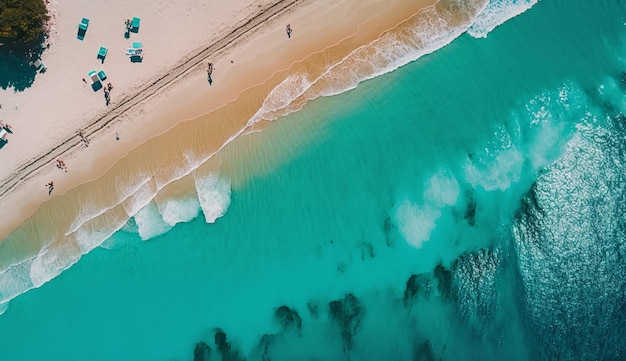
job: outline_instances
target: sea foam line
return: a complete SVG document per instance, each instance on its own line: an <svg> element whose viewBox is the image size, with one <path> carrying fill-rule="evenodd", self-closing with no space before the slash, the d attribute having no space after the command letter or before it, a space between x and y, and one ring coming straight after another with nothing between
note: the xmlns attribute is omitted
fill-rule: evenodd
<svg viewBox="0 0 626 361"><path fill-rule="evenodd" d="M313 86L332 76L333 72L353 59L358 60L359 53L365 53L377 44L392 36L393 30L384 33L377 39L352 51L337 63L333 64L319 76L311 82L303 75L293 75L282 82L268 94L262 106L237 133L231 136L216 150L210 153L194 165L163 183L156 186L152 196L144 199L144 207L154 200L157 194L168 185L192 173L258 122L263 119L272 120L298 110L307 102L320 96L330 96L342 93L355 88L362 82L388 73L437 50L447 45L466 31L476 37L478 33L483 37L497 26L531 7L536 1L527 1L530 5L522 11L517 12L511 11L505 16L489 22L492 9L497 8L498 1L487 2L476 8L471 21L464 22L439 33L435 32L428 33L412 31L413 36L425 42L426 46L404 52L401 45L396 50L392 46L399 45L391 41L390 48L379 48L378 55L384 58L385 51L392 50L398 51L395 59L390 59L385 66L373 68L371 72L364 74L336 89L330 86L309 98L296 108L275 117L268 117L269 113L285 109L298 98L307 95L307 91L311 90ZM41 249L38 255L8 267L0 276L6 276L9 271L15 267L31 265L28 280L16 288L10 295L0 292L0 306L6 311L6 305L10 300L31 289L40 286L71 266L79 260L81 255L87 253L123 227L125 223L115 227L111 227L108 232L100 233L99 241L91 242L90 247L85 248L79 247L82 253L75 258L69 258L73 261L56 269L57 273L43 277L36 277L38 282L33 282L32 265L37 263L37 258L46 253L48 246L54 243L54 240ZM121 200L114 205L98 212L91 217L83 218L80 224L73 223L65 236L76 236L78 232L86 222L103 215L124 202L135 194L153 179L154 174L134 187L134 192L127 193ZM272 98L282 95L281 90L290 91L287 81L292 82L299 79L300 86L295 93L286 99L281 99L277 102ZM412 19L426 12L436 12L436 5L445 0L439 0L436 4L415 15ZM138 211L128 213L127 221L143 207L133 207ZM268 109L274 100L274 109ZM23 273L15 278L24 278ZM477 25L477 20L481 20L481 25ZM513 0L508 3L517 4ZM487 26L482 24L492 24Z"/></svg>
<svg viewBox="0 0 626 361"><path fill-rule="evenodd" d="M515 17L523 13L538 3L539 0L490 0L489 3L483 11L477 17L471 27L467 31L470 36L477 38L485 38L490 32L510 19Z"/></svg>
<svg viewBox="0 0 626 361"><path fill-rule="evenodd" d="M473 9L468 9L474 13L469 20L454 26L445 18L451 14L440 13L437 7L444 0L439 0L435 4L423 9L419 12L369 43L356 48L349 53L339 61L333 64L320 75L311 81L305 74L295 74L290 76L273 89L265 100L262 107L253 117L253 121L274 120L299 110L309 101L322 96L333 96L354 89L362 82L391 72L407 64L444 47L468 30L476 18L485 11L489 4L485 2ZM351 69L340 69L344 67L350 67L349 62L367 61L373 57L369 53L372 49L375 53L375 58L382 58L383 64L376 64L370 61L368 65L373 68L371 72L361 74L355 79L348 79L344 74L351 74ZM286 109L297 99L306 95L316 85L323 81L329 81L342 77L343 82L335 89L329 85L316 94L312 94L294 108ZM417 45L409 42L401 43L393 36L408 31L413 36L411 40L420 42ZM434 19L434 22L417 22L424 17ZM416 22L417 26L411 28L408 22ZM280 110L284 111L278 114L270 115ZM388 58L389 53L396 57ZM410 27L407 30L401 27Z"/></svg>

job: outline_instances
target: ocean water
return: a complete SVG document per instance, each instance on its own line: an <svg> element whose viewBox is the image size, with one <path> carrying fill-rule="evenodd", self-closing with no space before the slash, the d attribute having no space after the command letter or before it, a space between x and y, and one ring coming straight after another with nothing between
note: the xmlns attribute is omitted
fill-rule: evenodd
<svg viewBox="0 0 626 361"><path fill-rule="evenodd" d="M492 1L476 16L471 27L448 45L382 76L379 70L352 90L294 105L290 115L276 119L265 130L240 137L221 151L219 174L193 174L197 195L145 206L119 230L66 271L47 282L34 282L38 275L0 263L0 300L0 334L0 360L626 360L626 166L626 3L622 1L544 0L535 1ZM39 287L23 293L21 279L28 278ZM337 87L324 91L311 90L315 95L340 93ZM443 36L432 43L438 48L452 40Z"/></svg>

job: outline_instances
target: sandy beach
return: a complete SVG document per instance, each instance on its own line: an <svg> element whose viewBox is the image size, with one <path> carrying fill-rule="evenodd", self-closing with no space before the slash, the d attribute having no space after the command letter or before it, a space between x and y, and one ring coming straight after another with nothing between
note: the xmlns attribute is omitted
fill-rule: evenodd
<svg viewBox="0 0 626 361"><path fill-rule="evenodd" d="M130 4L108 2L97 6L76 1L50 2L50 10L53 20L49 49L41 57L47 67L46 73L38 75L32 87L22 92L1 91L2 119L13 127L9 142L1 151L4 165L0 171L0 196L4 205L0 233L2 239L26 218L43 202L49 199L45 184L54 181L52 198L100 176L131 149L187 120L198 118L237 100L237 109L254 110L272 88L286 77L293 64L351 37L337 51L345 53L375 38L381 33L431 3L427 1L396 2L382 8L379 1L291 1L272 2L234 1L225 6L214 1L197 2L189 1L174 7L165 3L155 6L137 2ZM105 70L108 77L103 83L112 82L111 105L106 105L102 90L96 91L82 81L90 70ZM133 41L142 41L145 53L142 63L131 63L123 51ZM124 20L133 16L142 18L139 33L130 33L130 40L124 37ZM76 39L76 26L83 15L91 20L84 42ZM240 128L240 122L231 122L232 129L212 133L216 146L223 143L225 135ZM206 70L207 62L214 63L213 84L208 84ZM99 46L106 46L109 50L104 62L96 57ZM55 165L58 158L67 165L68 173L62 173ZM292 22L293 39L288 38L284 26ZM78 134L80 130L90 142L88 149Z"/></svg>
<svg viewBox="0 0 626 361"><path fill-rule="evenodd" d="M0 282L5 283L4 302L55 277L134 219L140 238L147 240L167 231L176 224L204 216L206 223L213 223L228 210L231 191L247 182L244 176L221 169L221 150L248 133L264 129L272 121L299 110L311 100L348 91L363 81L385 74L444 46L464 32L487 3L479 0L459 6L455 1L414 0L410 1L348 0L298 1L290 0L261 3L234 1L224 8L215 1L172 5L139 1L130 5L114 0L95 8L77 1L51 3L53 18L50 47L41 57L49 70L37 76L34 85L22 92L1 91L2 119L14 128L1 152L4 166L0 171L0 240ZM107 71L106 83L111 82L110 105L106 104L103 90L95 91L81 80L91 71ZM143 62L131 62L124 52L135 41L143 42ZM141 17L141 27L126 40L124 21L133 17ZM83 13L91 19L84 41L76 40L76 31ZM110 48L104 62L97 58L99 46ZM210 82L206 71L209 63L213 64ZM257 173L268 171L255 165ZM110 27L98 30L100 22ZM56 166L62 160L65 169Z"/></svg>

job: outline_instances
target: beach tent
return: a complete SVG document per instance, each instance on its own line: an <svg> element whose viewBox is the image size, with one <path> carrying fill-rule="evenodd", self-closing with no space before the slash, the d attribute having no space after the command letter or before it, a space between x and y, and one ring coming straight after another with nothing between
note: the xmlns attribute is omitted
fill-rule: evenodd
<svg viewBox="0 0 626 361"><path fill-rule="evenodd" d="M89 23L89 19L85 18L83 18L81 22L78 26L78 32L77 37L79 40L83 40L87 30Z"/></svg>
<svg viewBox="0 0 626 361"><path fill-rule="evenodd" d="M101 46L98 52L98 54L97 58L102 60L103 63L107 54L108 50L107 48Z"/></svg>
<svg viewBox="0 0 626 361"><path fill-rule="evenodd" d="M91 85L93 90L96 91L102 88L102 84L98 75L96 72L97 71L90 71L88 74L89 77L91 81Z"/></svg>
<svg viewBox="0 0 626 361"><path fill-rule="evenodd" d="M130 32L131 31L135 33L138 33L140 25L140 18L134 17L133 18L131 24Z"/></svg>
<svg viewBox="0 0 626 361"><path fill-rule="evenodd" d="M98 76L101 81L104 81L107 77L106 73L102 70L98 72Z"/></svg>

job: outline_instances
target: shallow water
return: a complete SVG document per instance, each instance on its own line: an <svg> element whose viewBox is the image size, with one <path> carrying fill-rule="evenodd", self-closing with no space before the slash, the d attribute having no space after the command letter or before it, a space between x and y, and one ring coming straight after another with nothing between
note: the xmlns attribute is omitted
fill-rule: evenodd
<svg viewBox="0 0 626 361"><path fill-rule="evenodd" d="M544 360L623 359L626 346L623 325L626 309L626 254L625 90L624 1L544 0L489 33L485 40L465 34L436 52L342 94L310 101L302 110L273 122L266 130L244 136L227 146L219 157L220 174L207 178L201 169L194 175L199 197L183 198L167 206L149 205L100 246L53 280L12 300L0 318L0 360L203 360L269 359L370 360Z"/></svg>

